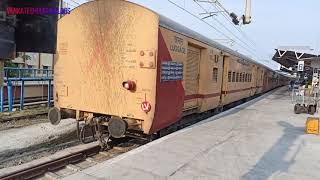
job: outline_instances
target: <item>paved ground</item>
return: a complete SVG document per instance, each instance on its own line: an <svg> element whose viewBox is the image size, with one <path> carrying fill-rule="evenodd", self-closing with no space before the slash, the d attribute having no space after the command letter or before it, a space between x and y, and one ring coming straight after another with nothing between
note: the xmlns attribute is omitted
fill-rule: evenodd
<svg viewBox="0 0 320 180"><path fill-rule="evenodd" d="M254 102L250 102L237 108L210 119L206 122L183 130L153 142L106 162L85 170L64 179L84 179L88 180L95 179L175 179L226 179L234 180L236 179L263 180L267 179L296 180L320 179L320 140L319 136L305 134L305 122L307 115L295 115L288 93L281 89L268 96L266 96L261 100Z"/></svg>

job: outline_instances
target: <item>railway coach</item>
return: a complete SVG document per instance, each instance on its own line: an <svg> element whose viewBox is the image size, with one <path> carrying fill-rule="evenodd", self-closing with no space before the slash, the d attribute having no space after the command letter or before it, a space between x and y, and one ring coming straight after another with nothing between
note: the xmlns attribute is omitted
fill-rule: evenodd
<svg viewBox="0 0 320 180"><path fill-rule="evenodd" d="M146 8L133 3L121 0L110 0L106 1L94 1L83 4L58 21L57 49L57 57L55 61L54 100L55 107L49 110L49 120L54 124L59 123L60 119L70 117L94 126L100 138L105 131L111 136L117 138L124 136L129 133L154 134L165 128L176 125L183 116L190 114L220 109L226 105L267 91L282 84L272 83L275 73L266 67L183 26Z"/></svg>

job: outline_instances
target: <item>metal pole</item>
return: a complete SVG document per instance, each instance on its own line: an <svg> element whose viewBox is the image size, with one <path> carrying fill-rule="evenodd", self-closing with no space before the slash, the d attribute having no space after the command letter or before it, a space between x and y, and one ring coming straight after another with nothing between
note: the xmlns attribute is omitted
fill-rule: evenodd
<svg viewBox="0 0 320 180"><path fill-rule="evenodd" d="M22 80L21 83L21 88L20 103L20 110L23 110L24 108L24 80Z"/></svg>
<svg viewBox="0 0 320 180"><path fill-rule="evenodd" d="M0 112L4 112L4 74L5 76L4 69L4 63L0 58Z"/></svg>
<svg viewBox="0 0 320 180"><path fill-rule="evenodd" d="M243 24L250 24L251 22L251 0L246 0L246 5L244 19Z"/></svg>
<svg viewBox="0 0 320 180"><path fill-rule="evenodd" d="M60 12L63 6L63 0L59 0L59 12ZM58 19L60 19L62 17L60 13L58 15Z"/></svg>
<svg viewBox="0 0 320 180"><path fill-rule="evenodd" d="M19 78L21 78L21 69L19 69L18 72Z"/></svg>
<svg viewBox="0 0 320 180"><path fill-rule="evenodd" d="M51 107L51 80L48 80L48 108Z"/></svg>
<svg viewBox="0 0 320 180"><path fill-rule="evenodd" d="M13 101L12 96L12 82L10 81L9 80L7 84L8 96L8 111L11 112L12 112L12 108L13 104L12 99Z"/></svg>
<svg viewBox="0 0 320 180"><path fill-rule="evenodd" d="M1 86L0 89L0 112L4 112L4 86Z"/></svg>

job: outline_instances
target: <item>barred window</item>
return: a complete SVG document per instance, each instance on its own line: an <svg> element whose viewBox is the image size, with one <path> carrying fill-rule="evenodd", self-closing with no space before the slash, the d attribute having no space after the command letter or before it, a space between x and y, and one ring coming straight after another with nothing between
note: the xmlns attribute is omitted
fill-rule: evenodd
<svg viewBox="0 0 320 180"><path fill-rule="evenodd" d="M232 72L230 70L228 73L228 82L232 82Z"/></svg>
<svg viewBox="0 0 320 180"><path fill-rule="evenodd" d="M239 82L239 73L236 73L236 82Z"/></svg>
<svg viewBox="0 0 320 180"><path fill-rule="evenodd" d="M215 55L214 57L215 61L215 63L218 63L219 59L219 55Z"/></svg>
<svg viewBox="0 0 320 180"><path fill-rule="evenodd" d="M218 68L213 68L212 75L212 80L215 82L219 81L218 80Z"/></svg>
<svg viewBox="0 0 320 180"><path fill-rule="evenodd" d="M232 82L236 82L236 75L234 71L232 74Z"/></svg>
<svg viewBox="0 0 320 180"><path fill-rule="evenodd" d="M243 71L243 78L242 82L245 82L245 73Z"/></svg>

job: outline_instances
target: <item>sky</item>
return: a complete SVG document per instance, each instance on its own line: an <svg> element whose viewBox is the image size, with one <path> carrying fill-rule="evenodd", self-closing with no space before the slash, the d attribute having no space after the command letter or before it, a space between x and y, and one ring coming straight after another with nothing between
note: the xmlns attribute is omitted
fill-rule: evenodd
<svg viewBox="0 0 320 180"><path fill-rule="evenodd" d="M129 0L144 6L156 12L166 16L185 26L221 43L270 67L276 69L280 66L271 60L276 48L280 46L309 46L314 50L310 53L320 54L320 25L317 21L320 16L320 12L318 9L320 6L320 1L316 0L252 0L252 23L247 25L235 26L230 23L230 19L223 16L224 14L220 12L215 16L205 19L205 23L197 18L205 17L198 14L206 12L217 12L216 8L208 3L201 3L197 4L192 0ZM245 0L218 0L228 12L234 12L239 16L243 15L245 10ZM71 1L82 3L87 0L64 0L70 4L78 5ZM182 7L184 10L178 7Z"/></svg>

